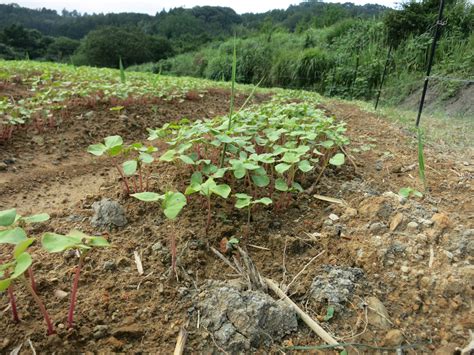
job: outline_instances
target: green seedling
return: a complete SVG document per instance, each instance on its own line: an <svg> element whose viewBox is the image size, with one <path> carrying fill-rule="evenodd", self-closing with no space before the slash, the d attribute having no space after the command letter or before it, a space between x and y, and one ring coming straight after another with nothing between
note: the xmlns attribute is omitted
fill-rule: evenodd
<svg viewBox="0 0 474 355"><path fill-rule="evenodd" d="M68 313L67 322L69 330L74 327L74 311L77 298L78 285L80 274L86 256L93 248L109 247L110 245L106 239L102 237L97 237L89 236L77 230L73 230L67 235L63 235L52 233L45 233L42 237L42 245L44 249L51 253L55 253L62 252L66 250L76 250L80 255L79 263L76 269L72 288L70 305Z"/></svg>
<svg viewBox="0 0 474 355"><path fill-rule="evenodd" d="M402 197L405 198L415 197L422 198L423 196L423 194L419 191L410 187L406 187L400 189L398 194Z"/></svg>
<svg viewBox="0 0 474 355"><path fill-rule="evenodd" d="M14 259L11 261L0 265L0 292L7 290L11 301L14 300L13 289L13 284L18 280L22 281L25 286L37 304L44 318L47 325L47 334L50 335L54 334L54 328L48 313L43 303L29 282L25 278L24 274L30 267L32 263L32 258L25 250L36 240L30 238L16 245L14 252ZM13 301L12 308L12 312L14 312L14 319L19 322L16 306Z"/></svg>
<svg viewBox="0 0 474 355"><path fill-rule="evenodd" d="M25 217L23 217L17 214L16 209L10 209L8 210L0 211L0 244L8 244L16 246L16 248L29 240L33 240L35 239L28 238L26 232L22 227L28 224L43 222L49 220L49 215L44 213ZM13 285L10 285L8 292L14 321L18 323L19 319L16 309L16 303L14 295ZM33 289L36 293L36 283L31 265L28 269L28 275Z"/></svg>
<svg viewBox="0 0 474 355"><path fill-rule="evenodd" d="M100 143L98 144L90 145L87 150L89 153L98 156L106 155L111 158L114 164L122 179L127 196L130 194L130 189L129 185L128 180L122 168L118 163L117 158L123 152L124 148L123 141L122 137L115 135L117 136L109 136L104 139L104 144Z"/></svg>
<svg viewBox="0 0 474 355"><path fill-rule="evenodd" d="M198 193L205 197L207 201L207 205L208 213L205 234L208 235L210 225L211 221L211 207L212 209L211 201L212 195L217 195L222 198L227 199L231 191L231 187L226 184L217 184L214 179L210 177L203 183L203 175L199 172L197 172L192 175L191 179L191 183L188 187L185 192L186 195L192 195L190 194Z"/></svg>
<svg viewBox="0 0 474 355"><path fill-rule="evenodd" d="M138 193L131 195L141 201L148 202L161 202L161 205L163 212L168 219L173 220L178 216L182 209L187 203L186 198L182 193L169 191L162 195L155 193L149 192ZM177 275L176 264L177 257L176 238L174 233L171 234L170 246L172 258L172 269L175 275Z"/></svg>
<svg viewBox="0 0 474 355"><path fill-rule="evenodd" d="M129 154L131 153L135 155L134 159L126 161L122 163L122 170L125 176L132 179L132 182L134 186L135 193L144 191L148 189L149 181L149 174L144 173L144 167L149 165L154 162L154 158L152 154L157 151L157 148L150 146L146 146L141 143L134 143L126 148L125 152ZM138 175L138 183L136 180L136 175Z"/></svg>
<svg viewBox="0 0 474 355"><path fill-rule="evenodd" d="M235 193L236 200L235 207L239 209L247 208L247 230L251 229L250 228L251 215L251 211L254 206L258 204L262 204L268 207L271 203L272 205L272 200L270 198L266 197L260 199L254 200L253 201L253 197L248 195L244 193L237 193L236 195Z"/></svg>

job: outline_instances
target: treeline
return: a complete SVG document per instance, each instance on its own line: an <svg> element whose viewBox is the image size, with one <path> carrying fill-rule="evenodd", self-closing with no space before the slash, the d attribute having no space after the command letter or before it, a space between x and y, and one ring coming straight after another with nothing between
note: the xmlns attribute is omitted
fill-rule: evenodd
<svg viewBox="0 0 474 355"><path fill-rule="evenodd" d="M278 24L265 21L259 32L246 38L238 37L236 41L238 56L237 78L240 83L257 83L262 81L262 85L314 90L329 96L338 96L348 98L371 99L377 94L389 48L392 47L389 63L389 79L385 91L385 97L394 104L418 88L425 71L430 46L436 22L439 0L426 0L419 2L404 3L401 10L387 11L383 17L363 20L356 18L340 19L330 26L320 26L317 17L303 26L301 22L292 32ZM441 75L472 79L474 75L474 5L466 0L447 0L441 38L437 49L434 73ZM229 80L231 76L231 63L234 43L233 38L223 42L210 44L195 52L182 54L154 63L146 64L129 69L158 72L175 75L202 77L217 80ZM445 82L441 94L447 98L460 88L462 82Z"/></svg>
<svg viewBox="0 0 474 355"><path fill-rule="evenodd" d="M292 33L315 27L320 28L328 26L345 19L354 18L366 19L382 14L388 8L378 5L330 4L312 0L304 2L284 10L275 10L260 14L249 14L237 15L233 9L222 7L200 6L190 9L178 8L159 12L154 16L132 13L106 14L81 14L76 11L64 11L60 14L53 10L43 9L35 10L24 8L14 4L0 5L0 56L7 59L22 58L69 61L79 65L83 64L99 66L117 66L119 55L126 65L140 64L198 50L207 44L225 41L234 34L242 38L248 38L263 32L278 30Z"/></svg>

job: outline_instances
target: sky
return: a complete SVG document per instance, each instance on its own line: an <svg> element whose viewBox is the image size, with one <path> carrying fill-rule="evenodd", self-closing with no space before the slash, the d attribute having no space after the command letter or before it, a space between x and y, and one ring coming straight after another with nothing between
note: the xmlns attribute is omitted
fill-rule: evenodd
<svg viewBox="0 0 474 355"><path fill-rule="evenodd" d="M186 7L201 6L206 5L232 7L237 13L254 12L265 12L272 9L286 9L289 5L303 2L298 0L267 0L263 1L259 0L147 0L62 0L16 0L0 1L1 4L16 3L21 6L32 8L45 8L57 10L60 13L64 8L69 11L76 10L82 13L87 13L130 12L147 13L152 15L164 9L168 9L176 7ZM359 5L367 3L376 3L392 7L396 7L396 2L391 0L375 0L371 1L363 0L347 0ZM329 0L329 2L347 2L345 1L337 1Z"/></svg>

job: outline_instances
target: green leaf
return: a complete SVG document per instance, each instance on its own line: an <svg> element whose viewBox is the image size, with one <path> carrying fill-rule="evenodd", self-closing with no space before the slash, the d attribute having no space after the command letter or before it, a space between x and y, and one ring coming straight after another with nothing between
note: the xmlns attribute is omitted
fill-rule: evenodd
<svg viewBox="0 0 474 355"><path fill-rule="evenodd" d="M255 185L259 187L265 187L269 185L270 181L269 177L266 175L264 175L252 174L251 177L252 180Z"/></svg>
<svg viewBox="0 0 474 355"><path fill-rule="evenodd" d="M284 163L280 163L275 166L276 173L282 174L288 170L290 169L291 165Z"/></svg>
<svg viewBox="0 0 474 355"><path fill-rule="evenodd" d="M43 214L38 214L30 216L24 217L22 217L22 219L25 223L29 224L34 223L39 223L47 221L50 217L49 214L45 213L41 213Z"/></svg>
<svg viewBox="0 0 474 355"><path fill-rule="evenodd" d="M171 162L174 160L176 152L174 149L173 149L166 151L159 159L160 161Z"/></svg>
<svg viewBox="0 0 474 355"><path fill-rule="evenodd" d="M312 170L313 168L313 167L308 160L303 160L298 163L298 167L302 172L306 173Z"/></svg>
<svg viewBox="0 0 474 355"><path fill-rule="evenodd" d="M187 155L180 155L179 158L180 159L186 164L190 165L194 165L195 163L193 159Z"/></svg>
<svg viewBox="0 0 474 355"><path fill-rule="evenodd" d="M121 154L123 149L123 146L119 145L117 146L112 147L107 150L107 154L111 157L117 156Z"/></svg>
<svg viewBox="0 0 474 355"><path fill-rule="evenodd" d="M109 136L104 139L105 146L109 149L119 146L122 146L123 144L123 140L121 136L116 135L114 136Z"/></svg>
<svg viewBox="0 0 474 355"><path fill-rule="evenodd" d="M0 244L13 244L15 245L27 239L27 236L25 231L21 228L20 227L16 227L16 228L8 230L2 231L0 233Z"/></svg>
<svg viewBox="0 0 474 355"><path fill-rule="evenodd" d="M2 280L0 280L0 292L2 292L6 290L10 285L12 281L9 277L8 279Z"/></svg>
<svg viewBox="0 0 474 355"><path fill-rule="evenodd" d="M275 180L275 188L280 191L284 191L282 192L288 191L288 186L286 182L283 179L279 178Z"/></svg>
<svg viewBox="0 0 474 355"><path fill-rule="evenodd" d="M142 153L139 154L139 159L145 164L151 164L154 160L153 156L147 153L142 152Z"/></svg>
<svg viewBox="0 0 474 355"><path fill-rule="evenodd" d="M332 306L328 306L327 308L327 312L324 318L324 321L328 321L332 318L333 318L335 312L335 308Z"/></svg>
<svg viewBox="0 0 474 355"><path fill-rule="evenodd" d="M230 162L232 166L232 169L234 173L235 178L239 179L243 178L246 174L246 170L242 161L240 160L231 160Z"/></svg>
<svg viewBox="0 0 474 355"><path fill-rule="evenodd" d="M164 195L161 195L157 193L151 192L142 192L140 193L136 193L131 195L131 196L136 198L141 201L148 202L154 202L165 199Z"/></svg>
<svg viewBox="0 0 474 355"><path fill-rule="evenodd" d="M235 207L241 209L249 206L251 202L252 197L246 194L240 193L239 193L235 195L237 199L235 205Z"/></svg>
<svg viewBox="0 0 474 355"><path fill-rule="evenodd" d="M33 238L29 238L19 243L15 246L13 254L16 259L20 254L21 254L26 251L31 244L35 242L35 239Z"/></svg>
<svg viewBox="0 0 474 355"><path fill-rule="evenodd" d="M32 260L31 255L25 252L16 257L16 263L15 268L13 273L10 277L10 279L14 279L20 276L30 267L32 263Z"/></svg>
<svg viewBox="0 0 474 355"><path fill-rule="evenodd" d="M339 166L343 165L345 161L345 157L344 154L340 153L337 153L331 158L329 162L330 164L335 166Z"/></svg>
<svg viewBox="0 0 474 355"><path fill-rule="evenodd" d="M104 154L107 150L107 147L103 144L93 144L95 145L90 145L87 150L87 152L96 156L100 156Z"/></svg>
<svg viewBox="0 0 474 355"><path fill-rule="evenodd" d="M110 245L110 244L105 238L101 237L87 237L87 244L88 246L97 247L109 247Z"/></svg>
<svg viewBox="0 0 474 355"><path fill-rule="evenodd" d="M267 197L265 197L254 201L253 203L256 204L258 203L263 204L267 206L271 204L272 204L273 201L269 198Z"/></svg>
<svg viewBox="0 0 474 355"><path fill-rule="evenodd" d="M0 226L6 227L11 225L15 222L16 216L16 209L8 209L10 210L6 210L0 211Z"/></svg>
<svg viewBox="0 0 474 355"><path fill-rule="evenodd" d="M42 245L44 249L51 253L61 252L68 249L75 248L89 248L82 244L82 238L78 235L62 235L48 232L48 233L43 234L42 239Z"/></svg>
<svg viewBox="0 0 474 355"><path fill-rule="evenodd" d="M125 176L132 176L136 173L138 166L138 162L135 160L128 160L130 161L125 161L122 165L123 173L124 171Z"/></svg>
<svg viewBox="0 0 474 355"><path fill-rule="evenodd" d="M216 137L220 142L230 144L228 143L232 143L234 140L230 137L228 135L222 134L221 135L217 135Z"/></svg>
<svg viewBox="0 0 474 355"><path fill-rule="evenodd" d="M182 209L187 203L186 197L182 193L178 192L167 192L162 206L164 211L165 216L169 219L175 219Z"/></svg>
<svg viewBox="0 0 474 355"><path fill-rule="evenodd" d="M299 154L297 154L293 152L286 152L282 158L281 160L286 163L290 163L291 164L299 162L300 158Z"/></svg>
<svg viewBox="0 0 474 355"><path fill-rule="evenodd" d="M406 188L402 188L400 189L398 194L402 197L405 198L409 198L410 194L412 190L411 188L407 187Z"/></svg>
<svg viewBox="0 0 474 355"><path fill-rule="evenodd" d="M194 193L199 192L202 190L202 184L194 182L193 182L186 188L185 193L185 195L190 195Z"/></svg>
<svg viewBox="0 0 474 355"><path fill-rule="evenodd" d="M334 141L330 140L328 140L323 142L322 141L321 146L322 146L327 149L328 149L334 146Z"/></svg>
<svg viewBox="0 0 474 355"><path fill-rule="evenodd" d="M191 183L197 184L201 184L203 181L202 173L198 171L197 171L193 173L191 177Z"/></svg>
<svg viewBox="0 0 474 355"><path fill-rule="evenodd" d="M226 184L220 184L222 185L217 185L213 187L211 187L211 191L215 194L219 195L221 197L226 199L229 195L231 191L231 187Z"/></svg>
<svg viewBox="0 0 474 355"><path fill-rule="evenodd" d="M221 178L223 177L228 169L229 168L221 168L217 170L217 171L211 176L216 179Z"/></svg>
<svg viewBox="0 0 474 355"><path fill-rule="evenodd" d="M292 190L295 190L299 192L303 192L304 191L302 187L299 183L295 182L293 182L292 185Z"/></svg>

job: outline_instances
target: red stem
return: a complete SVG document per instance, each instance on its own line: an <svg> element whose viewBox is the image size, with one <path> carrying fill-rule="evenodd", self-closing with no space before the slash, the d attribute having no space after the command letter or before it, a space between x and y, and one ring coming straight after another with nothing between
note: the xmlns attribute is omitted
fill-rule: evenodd
<svg viewBox="0 0 474 355"><path fill-rule="evenodd" d="M171 242L171 247L172 265L172 269L174 274L177 275L176 266L177 253L176 244L176 240L175 236L174 231L172 231Z"/></svg>
<svg viewBox="0 0 474 355"><path fill-rule="evenodd" d="M115 162L115 166L119 173L122 178L123 184L124 184L127 195L130 195L130 190L129 186L128 181L119 165Z"/></svg>
<svg viewBox="0 0 474 355"><path fill-rule="evenodd" d="M77 298L78 283L79 281L80 273L82 268L85 255L85 253L82 253L80 257L79 264L76 269L73 284L71 295L70 306L67 319L68 327L69 329L73 328L73 323L74 311Z"/></svg>
<svg viewBox="0 0 474 355"><path fill-rule="evenodd" d="M209 195L207 199L208 203L208 214L207 218L206 233L206 238L208 235L208 233L211 221L211 200Z"/></svg>
<svg viewBox="0 0 474 355"><path fill-rule="evenodd" d="M143 189L143 184L142 167L140 162L139 165L139 180L140 190L141 192L145 191Z"/></svg>
<svg viewBox="0 0 474 355"><path fill-rule="evenodd" d="M32 268L32 266L31 265L29 269L28 267L28 276L30 280L31 284L32 287L35 293L37 293L37 289L35 280Z"/></svg>
<svg viewBox="0 0 474 355"><path fill-rule="evenodd" d="M16 323L20 322L19 316L18 315L15 297L14 295L13 284L11 284L8 288L8 294L12 312L13 321Z"/></svg>
<svg viewBox="0 0 474 355"><path fill-rule="evenodd" d="M36 302L42 314L47 325L47 334L48 336L54 334L55 334L54 327L47 311L44 305L41 300L35 292L32 287L30 283L23 276L23 281L26 287Z"/></svg>

